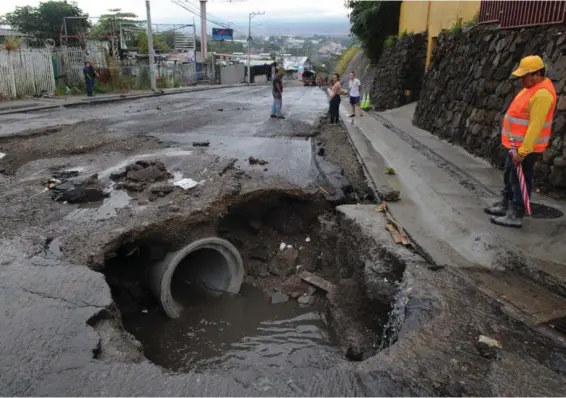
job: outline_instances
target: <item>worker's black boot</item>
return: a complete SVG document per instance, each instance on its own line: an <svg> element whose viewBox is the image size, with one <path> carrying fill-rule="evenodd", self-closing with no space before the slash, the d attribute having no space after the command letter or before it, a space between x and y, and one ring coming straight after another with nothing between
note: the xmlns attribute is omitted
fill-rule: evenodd
<svg viewBox="0 0 566 398"><path fill-rule="evenodd" d="M525 211L524 207L514 205L510 205L507 212L504 216L498 216L500 217L492 216L490 221L494 224L506 227L518 228L522 228L522 220L524 216Z"/></svg>
<svg viewBox="0 0 566 398"><path fill-rule="evenodd" d="M484 208L484 212L490 215L497 216L505 216L507 213L509 206L509 200L505 199L495 203L490 207Z"/></svg>

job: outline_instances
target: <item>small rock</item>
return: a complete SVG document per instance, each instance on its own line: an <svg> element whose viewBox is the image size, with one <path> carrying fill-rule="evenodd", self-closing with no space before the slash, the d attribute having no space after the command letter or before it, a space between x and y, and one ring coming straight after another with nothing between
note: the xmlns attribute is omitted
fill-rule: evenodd
<svg viewBox="0 0 566 398"><path fill-rule="evenodd" d="M294 273L299 254L297 250L293 248L287 248L279 252L272 260L269 267L270 272L278 276L288 276Z"/></svg>
<svg viewBox="0 0 566 398"><path fill-rule="evenodd" d="M305 306L312 306L310 305L314 304L314 297L309 295L303 295L299 297L297 301L300 305Z"/></svg>
<svg viewBox="0 0 566 398"><path fill-rule="evenodd" d="M252 156L251 155L248 159L249 164L252 165L258 164L260 165L264 165L268 164L268 162L264 160L259 159Z"/></svg>
<svg viewBox="0 0 566 398"><path fill-rule="evenodd" d="M191 144L195 147L208 147L210 145L210 141L195 141Z"/></svg>
<svg viewBox="0 0 566 398"><path fill-rule="evenodd" d="M139 183L133 182L127 182L120 184L121 187L127 190L136 192L140 192L144 190L144 185Z"/></svg>
<svg viewBox="0 0 566 398"><path fill-rule="evenodd" d="M126 177L127 172L126 171L122 171L124 172L114 173L110 174L110 179L113 181L117 181L125 177Z"/></svg>
<svg viewBox="0 0 566 398"><path fill-rule="evenodd" d="M158 110L162 110L162 108L158 106L155 108Z"/></svg>
<svg viewBox="0 0 566 398"><path fill-rule="evenodd" d="M182 209L178 206L176 205L173 205L169 206L169 211L172 212L178 212Z"/></svg>
<svg viewBox="0 0 566 398"><path fill-rule="evenodd" d="M325 155L325 148L323 147L319 147L317 153L317 155L322 157L323 156Z"/></svg>
<svg viewBox="0 0 566 398"><path fill-rule="evenodd" d="M280 292L275 292L275 293L271 295L271 304L277 304L284 303L288 301L289 301L289 297L286 295Z"/></svg>
<svg viewBox="0 0 566 398"><path fill-rule="evenodd" d="M480 335L477 343L476 344L476 348L480 354L484 357L488 359L496 359L499 355L499 351L503 348L501 343L494 339L490 338L486 336Z"/></svg>
<svg viewBox="0 0 566 398"><path fill-rule="evenodd" d="M223 110L223 108L216 109L219 111L222 112Z"/></svg>
<svg viewBox="0 0 566 398"><path fill-rule="evenodd" d="M382 185L377 190L382 199L387 202L395 202L400 200L400 191L392 188L386 185Z"/></svg>
<svg viewBox="0 0 566 398"><path fill-rule="evenodd" d="M309 293L309 287L301 279L298 275L292 275L287 279L283 282L281 290L283 293L288 295L294 299L296 299L305 294Z"/></svg>
<svg viewBox="0 0 566 398"><path fill-rule="evenodd" d="M174 190L174 186L172 184L168 183L157 183L150 186L150 192L159 194L160 193L166 194L171 192Z"/></svg>

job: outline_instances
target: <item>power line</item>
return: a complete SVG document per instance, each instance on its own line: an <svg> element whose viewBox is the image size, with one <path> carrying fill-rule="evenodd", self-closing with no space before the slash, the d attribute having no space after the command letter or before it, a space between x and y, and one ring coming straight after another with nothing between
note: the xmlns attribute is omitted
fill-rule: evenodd
<svg viewBox="0 0 566 398"><path fill-rule="evenodd" d="M204 18L206 21L214 25L224 28L228 28L234 31L243 35L247 35L244 31L240 31L239 29L230 28L230 23L225 21L214 19L216 18L209 18L210 14L207 14L207 18ZM185 2L181 4L177 3L177 4L187 11L201 18L200 11L191 3Z"/></svg>

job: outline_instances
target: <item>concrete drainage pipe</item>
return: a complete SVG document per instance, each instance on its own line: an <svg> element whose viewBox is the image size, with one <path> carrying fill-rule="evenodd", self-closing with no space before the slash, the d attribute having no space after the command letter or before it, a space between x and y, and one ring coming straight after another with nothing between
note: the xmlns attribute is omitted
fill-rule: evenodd
<svg viewBox="0 0 566 398"><path fill-rule="evenodd" d="M173 318L179 318L183 308L182 302L187 298L189 292L198 286L205 289L207 294L218 296L225 292L238 293L241 287L244 276L243 262L237 249L228 241L214 237L199 240L174 253L169 253L163 261L154 265L150 271L149 286L154 296L161 304L168 317Z"/></svg>

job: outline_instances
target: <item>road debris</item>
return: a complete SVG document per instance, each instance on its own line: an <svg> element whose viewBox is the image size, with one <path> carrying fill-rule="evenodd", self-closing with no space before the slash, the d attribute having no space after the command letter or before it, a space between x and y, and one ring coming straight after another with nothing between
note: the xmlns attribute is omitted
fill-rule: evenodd
<svg viewBox="0 0 566 398"><path fill-rule="evenodd" d="M499 352L503 347L501 342L492 338L482 335L480 335L476 344L476 348L483 357L487 359L495 359L499 356Z"/></svg>
<svg viewBox="0 0 566 398"><path fill-rule="evenodd" d="M335 285L319 276L307 271L302 271L299 276L303 280L308 283L326 292L329 292L333 290Z"/></svg>
<svg viewBox="0 0 566 398"><path fill-rule="evenodd" d="M305 294L305 295L300 296L297 300L298 303L302 306L310 306L314 304L314 300L315 300L313 296Z"/></svg>
<svg viewBox="0 0 566 398"><path fill-rule="evenodd" d="M400 200L400 191L393 188L387 185L381 185L377 190L383 201L390 202L396 202Z"/></svg>
<svg viewBox="0 0 566 398"><path fill-rule="evenodd" d="M76 203L87 203L100 201L111 194L107 191L106 191L103 183L98 179L98 175L95 174L87 178L83 178L77 177L60 180L56 178L50 178L46 184L46 189L50 191L53 200L60 202L73 204Z"/></svg>
<svg viewBox="0 0 566 398"><path fill-rule="evenodd" d="M194 141L192 144L193 147L208 147L210 145L210 141Z"/></svg>
<svg viewBox="0 0 566 398"><path fill-rule="evenodd" d="M173 183L173 185L174 185L183 189L184 190L192 189L198 185L198 182L190 178L184 178L180 180Z"/></svg>
<svg viewBox="0 0 566 398"><path fill-rule="evenodd" d="M281 292L276 292L271 295L271 304L279 304L284 303L289 301L289 296Z"/></svg>
<svg viewBox="0 0 566 398"><path fill-rule="evenodd" d="M283 277L292 275L295 271L299 255L299 251L289 246L282 250L281 250L274 256L269 265L269 270L272 274Z"/></svg>
<svg viewBox="0 0 566 398"><path fill-rule="evenodd" d="M153 184L157 182L165 181L174 177L167 171L167 170L164 164L159 161L149 161L141 160L127 166L126 166L125 170L120 172L111 174L110 179L116 182L115 187L117 189L125 189L129 191L141 192Z"/></svg>
<svg viewBox="0 0 566 398"><path fill-rule="evenodd" d="M248 159L248 161L250 165L254 165L258 164L260 165L264 165L268 164L268 162L264 160L256 158L252 156L251 155Z"/></svg>

